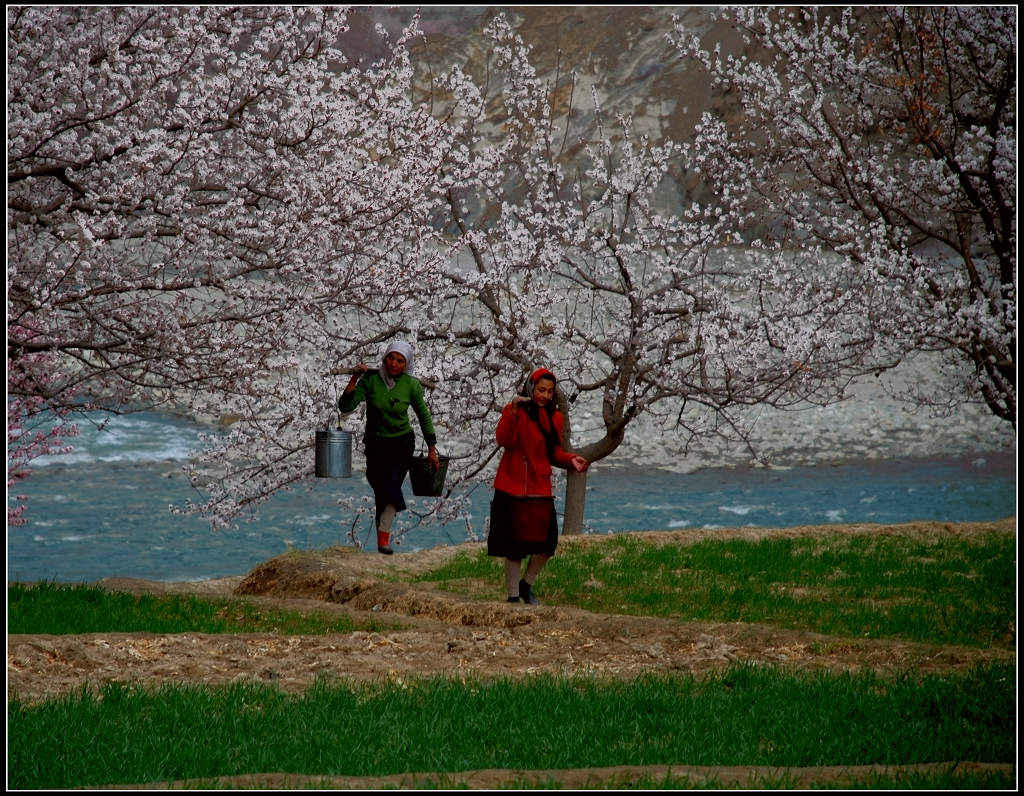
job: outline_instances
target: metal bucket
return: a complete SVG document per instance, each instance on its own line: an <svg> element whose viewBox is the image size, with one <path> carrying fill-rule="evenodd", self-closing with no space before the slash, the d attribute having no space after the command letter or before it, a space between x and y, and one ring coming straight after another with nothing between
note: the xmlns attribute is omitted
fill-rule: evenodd
<svg viewBox="0 0 1024 796"><path fill-rule="evenodd" d="M435 471L431 466L426 455L414 455L409 474L413 494L417 496L442 496L449 462L449 457L439 456L439 466Z"/></svg>
<svg viewBox="0 0 1024 796"><path fill-rule="evenodd" d="M317 430L315 437L315 476L323 478L346 478L352 476L352 432L339 430Z"/></svg>

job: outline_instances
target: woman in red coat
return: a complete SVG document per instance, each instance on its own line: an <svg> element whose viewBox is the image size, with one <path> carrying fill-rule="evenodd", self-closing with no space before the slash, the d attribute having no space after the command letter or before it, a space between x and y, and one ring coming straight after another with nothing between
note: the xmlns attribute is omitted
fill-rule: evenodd
<svg viewBox="0 0 1024 796"><path fill-rule="evenodd" d="M587 460L562 448L563 417L555 408L555 376L543 367L531 374L526 391L504 407L496 430L497 443L504 448L494 483L495 494L492 502L490 527L487 541L489 555L504 558L505 576L509 602L540 603L532 592L534 580L555 551L559 537L551 481L552 465L581 472L589 466ZM525 573L521 576L523 559L529 555L530 560Z"/></svg>

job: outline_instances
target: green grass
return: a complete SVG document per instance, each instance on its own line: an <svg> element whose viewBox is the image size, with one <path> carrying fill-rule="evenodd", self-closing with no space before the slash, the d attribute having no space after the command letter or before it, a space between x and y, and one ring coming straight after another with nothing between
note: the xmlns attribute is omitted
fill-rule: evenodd
<svg viewBox="0 0 1024 796"><path fill-rule="evenodd" d="M14 699L8 706L8 786L17 789L67 788L114 783L141 783L264 772L305 772L326 776L371 776L400 771L446 773L492 768L549 769L653 764L795 766L894 764L961 760L1014 762L1015 677L1012 665L987 665L953 676L883 678L873 674L797 673L743 664L712 676L645 675L626 682L555 676L481 682L436 678L365 685L321 682L300 695L290 695L265 685L135 687L111 684L98 693L85 690L30 707Z"/></svg>
<svg viewBox="0 0 1024 796"><path fill-rule="evenodd" d="M216 777L274 771L310 775L310 789L322 778L424 771L419 788L464 788L459 772L491 768L532 770L648 764L791 767L880 764L895 766L958 760L1004 763L1015 762L1016 670L1012 664L991 664L947 675L798 672L746 663L712 675L646 675L627 681L548 676L481 682L436 678L359 684L322 680L300 695L262 685L137 687L114 683L30 705L13 698L8 705L8 787L46 789L191 780L218 787ZM589 545L564 545L537 583L544 603L573 605L596 611L677 618L681 621L747 621L834 635L1015 648L1015 535L993 534L924 540L893 534L709 541L686 545L654 545L631 535L612 536ZM327 633L354 629L346 618L280 613L243 601L113 594L87 587L12 584L8 589L8 633L73 633L106 631ZM962 771L954 766L934 773L869 776L864 782L812 786L876 789L1014 789L1015 773ZM445 567L420 577L463 595L501 599L501 561L481 555L460 555ZM723 784L669 775L595 785L619 789L722 788ZM797 785L784 774L745 787L792 789ZM558 782L509 781L507 788L559 788Z"/></svg>
<svg viewBox="0 0 1024 796"><path fill-rule="evenodd" d="M222 599L203 599L188 595L134 595L82 585L73 586L45 582L31 585L13 584L8 585L8 633L29 634L77 634L94 632L211 633L269 632L293 635L314 635L368 630L375 631L393 629L395 625L382 622L356 623L346 617L315 613L308 614L268 609L253 602Z"/></svg>
<svg viewBox="0 0 1024 796"><path fill-rule="evenodd" d="M1011 644L1016 601L1015 537L995 532L978 537L946 537L924 540L898 535L785 537L755 541L737 539L704 541L689 545L659 545L628 535L610 536L599 545L560 548L534 587L545 605L571 605L597 612L671 617L686 621L755 622L837 636L897 639L930 643L1005 647ZM501 562L480 551L475 555L463 554L444 567L420 577L453 592L480 596L482 581L498 592L502 585Z"/></svg>

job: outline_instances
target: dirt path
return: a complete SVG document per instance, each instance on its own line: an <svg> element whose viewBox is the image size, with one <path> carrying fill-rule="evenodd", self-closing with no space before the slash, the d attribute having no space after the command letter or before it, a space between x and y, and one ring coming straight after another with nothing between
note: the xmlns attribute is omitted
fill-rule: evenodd
<svg viewBox="0 0 1024 796"><path fill-rule="evenodd" d="M319 678L371 680L437 675L482 679L542 673L581 673L626 678L645 672L708 672L738 661L763 662L801 669L901 671L951 671L983 661L1014 661L1014 648L980 649L883 640L835 638L763 625L736 623L683 623L672 620L593 613L572 607L510 605L498 599L464 599L444 593L431 584L410 585L387 579L436 568L460 550L475 550L479 542L387 557L346 548L278 556L246 575L199 583L162 584L115 577L100 584L111 590L158 593L188 593L251 601L279 608L336 613L376 620L395 630L314 636L288 636L271 633L233 634L98 633L75 636L22 635L8 636L8 696L34 701L109 681L155 684L183 681L216 684L244 681L268 682L288 691L301 691ZM993 528L993 524L916 523L902 526L853 526L772 530L736 529L728 533L746 538L828 532L855 534L967 535ZM724 783L752 769L693 770L672 766L673 774L692 776L695 784L714 774ZM656 542L680 544L725 531L638 533ZM559 773L558 782L581 784L581 776L634 776L626 767L609 772ZM492 787L511 778L510 772L474 773L473 787ZM374 780L380 786L409 785L411 774ZM598 544L602 537L564 538L563 546ZM843 782L853 770L844 768L828 773L828 781ZM369 779L330 787L373 788ZM1015 533L1014 517L995 525L1006 532Z"/></svg>

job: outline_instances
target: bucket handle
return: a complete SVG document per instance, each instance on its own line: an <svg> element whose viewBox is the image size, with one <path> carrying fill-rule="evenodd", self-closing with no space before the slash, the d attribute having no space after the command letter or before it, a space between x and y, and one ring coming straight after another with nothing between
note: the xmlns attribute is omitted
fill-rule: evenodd
<svg viewBox="0 0 1024 796"><path fill-rule="evenodd" d="M325 430L331 431L331 421L332 417L336 417L337 419L336 425L334 430L343 431L343 415L339 408L331 412L331 414L325 424Z"/></svg>
<svg viewBox="0 0 1024 796"><path fill-rule="evenodd" d="M427 458L429 455L429 450L423 448L422 445L417 445L418 449L415 453L415 458ZM441 458L448 458L443 456L439 451L438 453L439 460Z"/></svg>

